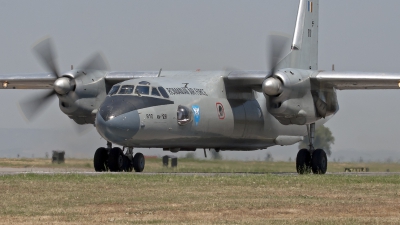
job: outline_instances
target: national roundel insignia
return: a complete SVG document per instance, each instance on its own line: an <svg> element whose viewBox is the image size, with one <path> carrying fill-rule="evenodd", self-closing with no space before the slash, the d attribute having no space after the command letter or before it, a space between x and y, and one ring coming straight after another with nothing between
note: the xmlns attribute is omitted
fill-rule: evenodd
<svg viewBox="0 0 400 225"><path fill-rule="evenodd" d="M221 103L217 102L216 105L216 107L219 119L223 119L225 118L225 114L223 105Z"/></svg>

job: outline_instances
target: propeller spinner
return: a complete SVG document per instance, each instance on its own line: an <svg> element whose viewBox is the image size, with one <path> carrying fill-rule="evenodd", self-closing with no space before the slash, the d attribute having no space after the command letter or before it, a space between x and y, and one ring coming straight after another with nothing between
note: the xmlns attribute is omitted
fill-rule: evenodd
<svg viewBox="0 0 400 225"><path fill-rule="evenodd" d="M289 39L287 36L274 34L275 35L269 35L269 44L270 48L267 52L269 61L269 65L271 69L272 68L266 79L264 81L262 85L263 91L266 95L271 96L276 96L282 93L284 87L282 81L278 78L273 76L276 74L279 62L281 58L287 43L288 43Z"/></svg>

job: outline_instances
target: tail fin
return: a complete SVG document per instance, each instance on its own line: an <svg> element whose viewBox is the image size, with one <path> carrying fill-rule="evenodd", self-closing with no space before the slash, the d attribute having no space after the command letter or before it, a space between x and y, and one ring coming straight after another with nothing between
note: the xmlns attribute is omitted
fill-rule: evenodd
<svg viewBox="0 0 400 225"><path fill-rule="evenodd" d="M293 40L290 53L278 63L277 69L286 68L294 68L303 69L310 70L308 69L317 70L318 68L318 31L319 21L318 17L319 11L319 0L300 0L299 8L297 18L296 25L294 33Z"/></svg>

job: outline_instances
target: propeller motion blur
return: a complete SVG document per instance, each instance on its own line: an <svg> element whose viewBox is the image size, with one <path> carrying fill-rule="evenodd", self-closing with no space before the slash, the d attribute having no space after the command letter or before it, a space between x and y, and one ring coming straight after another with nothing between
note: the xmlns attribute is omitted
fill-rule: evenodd
<svg viewBox="0 0 400 225"><path fill-rule="evenodd" d="M96 54L80 67L63 73L58 72L51 40L47 38L38 43L32 48L49 73L0 75L3 89L50 89L47 93L33 97L20 103L26 117L30 120L35 118L54 95L58 97L60 110L78 124L93 124L101 136L107 140L107 146L98 148L94 155L94 170L99 171L143 171L145 164L144 156L140 153L133 154L133 148L162 148L171 152L213 149L217 151L247 151L263 149L276 145L291 145L300 141L307 135L309 139L309 148L300 150L295 161L298 174L309 173L325 174L327 170L327 157L323 149L315 149L313 144L315 129L329 120L339 109L335 90L358 89L398 89L400 85L400 74L323 71L318 70L318 27L319 1L300 0L295 30L290 49L285 49L288 38L277 35L270 35L269 63L272 69L268 71L140 71L127 72L109 71L106 62L101 54ZM112 143L124 148L112 147Z"/></svg>

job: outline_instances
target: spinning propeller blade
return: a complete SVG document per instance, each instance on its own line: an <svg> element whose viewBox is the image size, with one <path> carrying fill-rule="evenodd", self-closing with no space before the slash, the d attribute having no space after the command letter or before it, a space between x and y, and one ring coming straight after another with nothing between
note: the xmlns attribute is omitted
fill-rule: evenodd
<svg viewBox="0 0 400 225"><path fill-rule="evenodd" d="M103 70L101 71L109 70L108 62L106 60L103 54L99 52L94 54L81 64L83 65L79 67L79 68L83 70Z"/></svg>
<svg viewBox="0 0 400 225"><path fill-rule="evenodd" d="M28 120L31 121L36 118L39 113L50 103L51 97L57 94L62 95L68 94L69 91L72 91L72 83L75 83L72 78L62 77L62 74L59 73L58 67L56 61L56 54L54 50L53 43L50 37L46 37L34 45L32 49L35 54L39 60L47 70L53 74L57 79L54 84L54 89L44 94L42 93L28 98L20 102L20 106L23 113ZM83 63L83 66L79 69L83 71L88 70L108 70L108 64L104 56L100 53L96 53ZM75 79L79 77L82 73L78 73Z"/></svg>
<svg viewBox="0 0 400 225"><path fill-rule="evenodd" d="M268 39L269 43L268 44L269 48L267 51L267 57L269 61L269 68L271 68L270 75L271 75L275 74L279 62L282 56L285 51L285 46L286 48L288 41L289 43L289 38L287 35L279 34L271 34Z"/></svg>
<svg viewBox="0 0 400 225"><path fill-rule="evenodd" d="M58 78L60 77L58 67L56 63L56 55L54 51L54 49L51 38L50 37L46 37L35 44L32 49L33 51L46 69Z"/></svg>
<svg viewBox="0 0 400 225"><path fill-rule="evenodd" d="M52 90L51 91L47 91L46 93L37 94L33 96L23 100L20 103L20 107L25 117L28 121L32 121L33 120L44 110L46 106L48 106L51 100L55 93L55 92L56 91Z"/></svg>
<svg viewBox="0 0 400 225"><path fill-rule="evenodd" d="M273 76L274 76L278 68L279 62L281 59L285 49L289 40L288 36L280 34L273 34L269 36L269 49L267 49L267 53L269 62L269 67L272 69L263 83L263 90L266 95L271 96L275 96L280 94L285 89L281 81Z"/></svg>

